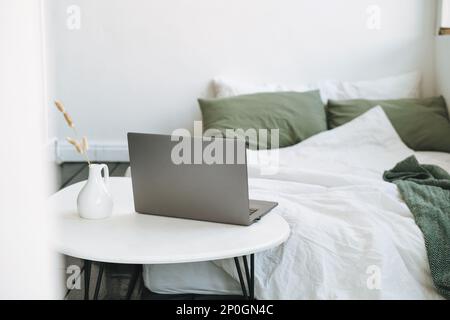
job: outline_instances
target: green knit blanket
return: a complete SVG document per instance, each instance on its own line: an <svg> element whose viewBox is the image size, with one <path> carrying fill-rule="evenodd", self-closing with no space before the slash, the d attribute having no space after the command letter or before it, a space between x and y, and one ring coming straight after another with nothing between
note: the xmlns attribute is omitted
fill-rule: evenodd
<svg viewBox="0 0 450 320"><path fill-rule="evenodd" d="M412 156L397 164L393 169L385 172L383 176L384 180L396 184L404 200L414 216L416 223L423 233L432 277L435 286L439 293L450 300L450 174L438 166L420 164L414 156Z"/></svg>

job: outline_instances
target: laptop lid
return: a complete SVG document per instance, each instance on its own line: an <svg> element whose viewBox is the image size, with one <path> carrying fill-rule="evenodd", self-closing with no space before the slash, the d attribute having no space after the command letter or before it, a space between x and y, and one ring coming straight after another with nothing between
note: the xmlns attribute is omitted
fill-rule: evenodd
<svg viewBox="0 0 450 320"><path fill-rule="evenodd" d="M128 133L129 154L130 158L135 210L140 213L236 224L248 224L249 218L249 200L245 144L242 140L213 138L208 140L200 137L175 137L167 135Z"/></svg>

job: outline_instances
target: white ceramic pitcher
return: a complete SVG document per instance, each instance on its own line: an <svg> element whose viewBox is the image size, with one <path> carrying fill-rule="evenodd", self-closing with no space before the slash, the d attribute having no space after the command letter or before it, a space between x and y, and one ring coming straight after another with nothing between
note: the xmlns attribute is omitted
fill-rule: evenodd
<svg viewBox="0 0 450 320"><path fill-rule="evenodd" d="M81 218L88 219L103 219L108 217L112 214L113 204L113 200L109 191L109 171L107 165L103 164L91 164L89 167L89 177L86 183L80 192L77 199L78 212ZM104 174L102 178L102 170Z"/></svg>

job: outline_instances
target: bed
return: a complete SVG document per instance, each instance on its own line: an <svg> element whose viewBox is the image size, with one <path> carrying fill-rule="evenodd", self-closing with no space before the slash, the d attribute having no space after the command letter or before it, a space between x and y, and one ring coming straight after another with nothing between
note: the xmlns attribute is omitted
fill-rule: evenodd
<svg viewBox="0 0 450 320"><path fill-rule="evenodd" d="M375 108L362 116L338 128L321 133L291 147L268 151L248 151L250 198L280 202L273 213L282 215L291 226L291 236L283 246L257 255L255 291L257 299L442 299L433 286L422 233L415 223L411 212L401 198L395 185L383 181L382 173L414 153L420 162L438 165L450 172L450 154L437 152L414 152L404 144L381 108ZM149 266L144 266L144 283L151 291L164 294L185 293L214 294L240 294L240 288L233 263L230 259L192 264ZM274 166L267 159L272 159L275 152L279 161L276 174L262 175L263 167Z"/></svg>

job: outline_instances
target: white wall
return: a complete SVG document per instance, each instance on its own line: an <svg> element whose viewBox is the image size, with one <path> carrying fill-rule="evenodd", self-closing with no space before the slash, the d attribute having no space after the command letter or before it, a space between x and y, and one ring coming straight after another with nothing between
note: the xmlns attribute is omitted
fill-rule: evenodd
<svg viewBox="0 0 450 320"><path fill-rule="evenodd" d="M126 157L126 132L131 131L169 133L176 128L183 127L192 128L192 120L201 118L195 98L208 95L208 81L217 74L245 80L296 83L327 79L358 80L387 76L418 69L424 72L424 95L434 94L434 51L435 1L424 0L181 0L48 0L49 4L50 38L53 42L55 70L55 98L61 99L72 113L80 130L98 145L97 156L104 159ZM66 27L67 7L73 3L81 7L81 30L70 30ZM381 31L369 30L366 26L368 16L366 11L369 5L379 5L381 9ZM61 140L69 133L61 122L56 133ZM65 159L73 155L62 152ZM102 146L110 151L102 152Z"/></svg>
<svg viewBox="0 0 450 320"><path fill-rule="evenodd" d="M450 28L450 0L441 0L440 3L441 9L440 16L441 20L440 23L440 27L449 28Z"/></svg>
<svg viewBox="0 0 450 320"><path fill-rule="evenodd" d="M450 54L450 38L449 34L444 36L436 36L436 67L437 89L438 93L443 95L446 99L449 112L450 112ZM438 17L443 16L450 16L450 11L447 15L443 15L442 12L439 12ZM440 26L441 22L438 20L438 29ZM448 11L450 8L447 8Z"/></svg>
<svg viewBox="0 0 450 320"><path fill-rule="evenodd" d="M440 36L436 41L436 63L437 83L437 87L438 93L444 95L447 102L447 106L450 114L450 49L450 36Z"/></svg>
<svg viewBox="0 0 450 320"><path fill-rule="evenodd" d="M50 232L48 214L44 207L47 188L47 174L44 163L44 148L46 139L44 103L44 73L42 45L41 14L40 0L1 0L0 5L0 133L2 139L2 148L0 148L0 164L3 169L0 181L0 299L47 299L57 297L56 277L59 273L56 256L51 253L48 239Z"/></svg>

